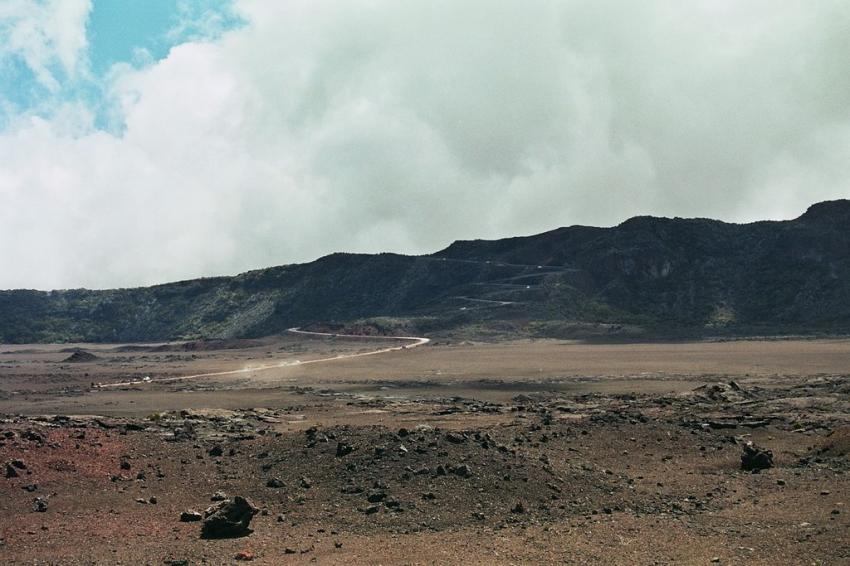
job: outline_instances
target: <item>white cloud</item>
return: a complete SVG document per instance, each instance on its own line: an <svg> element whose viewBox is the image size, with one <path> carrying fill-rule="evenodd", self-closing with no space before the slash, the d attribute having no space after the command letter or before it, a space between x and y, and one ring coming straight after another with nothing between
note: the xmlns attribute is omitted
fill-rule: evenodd
<svg viewBox="0 0 850 566"><path fill-rule="evenodd" d="M840 25L850 14L845 2L736 2L690 3L539 0L535 2L340 0L241 0L236 7L249 24L214 40L180 44L163 60L141 69L115 68L110 91L126 127L120 137L93 130L85 108L69 107L55 119L22 121L0 136L0 287L108 286L150 283L311 259L334 250L428 252L457 239L530 233L572 223L612 224L636 213L719 217L734 220L794 216L813 201L849 195L850 115L844 103L850 95L850 44Z"/></svg>
<svg viewBox="0 0 850 566"><path fill-rule="evenodd" d="M58 90L62 78L74 78L85 69L85 51L87 46L86 23L92 7L91 0L4 0L0 5L0 63L12 57L18 57L23 60L43 86L51 90Z"/></svg>

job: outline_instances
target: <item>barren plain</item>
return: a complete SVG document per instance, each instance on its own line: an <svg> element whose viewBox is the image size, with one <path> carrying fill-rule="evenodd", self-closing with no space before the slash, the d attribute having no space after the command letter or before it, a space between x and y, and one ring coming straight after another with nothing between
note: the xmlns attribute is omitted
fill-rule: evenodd
<svg viewBox="0 0 850 566"><path fill-rule="evenodd" d="M265 339L163 344L0 345L0 461L6 473L0 480L0 561L10 564L226 564L247 560L260 564L847 564L850 560L850 340L760 340L686 343L598 344L550 340L485 343L436 340L426 344L381 337L285 335ZM238 496L251 502L250 530L226 538L204 537L194 514ZM741 455L748 443L772 454L772 466L743 471Z"/></svg>

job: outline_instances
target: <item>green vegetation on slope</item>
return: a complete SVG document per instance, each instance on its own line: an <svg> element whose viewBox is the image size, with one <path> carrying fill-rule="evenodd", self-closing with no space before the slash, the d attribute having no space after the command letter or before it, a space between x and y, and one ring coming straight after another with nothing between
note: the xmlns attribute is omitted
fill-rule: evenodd
<svg viewBox="0 0 850 566"><path fill-rule="evenodd" d="M431 256L333 254L308 264L274 267L230 277L207 278L137 289L41 291L21 290L0 292L0 341L10 343L84 341L108 342L250 337L279 333L292 326L316 323L343 323L374 317L400 317L415 331L434 332L476 328L485 333L500 329L536 335L569 336L644 332L674 334L724 333L842 332L850 329L850 200L815 204L800 219L739 225L704 219L633 218L614 228L570 227L528 237L488 241L461 241Z"/></svg>

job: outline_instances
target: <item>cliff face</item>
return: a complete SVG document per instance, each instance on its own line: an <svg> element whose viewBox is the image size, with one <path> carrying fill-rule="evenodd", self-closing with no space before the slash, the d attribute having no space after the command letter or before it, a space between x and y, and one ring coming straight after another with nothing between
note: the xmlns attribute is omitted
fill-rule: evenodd
<svg viewBox="0 0 850 566"><path fill-rule="evenodd" d="M333 254L308 264L274 267L231 277L200 279L144 288L101 291L74 290L46 292L22 290L0 292L0 342L75 341L153 341L186 338L252 337L279 332L296 325L350 321L370 317L404 317L423 330L511 321L512 325L535 323L542 329L572 324L602 323L613 328L626 324L652 333L679 330L690 332L836 332L850 330L850 200L817 203L796 220L735 225L712 220L636 217L612 228L577 227L562 228L534 236L488 241L460 241L430 256Z"/></svg>

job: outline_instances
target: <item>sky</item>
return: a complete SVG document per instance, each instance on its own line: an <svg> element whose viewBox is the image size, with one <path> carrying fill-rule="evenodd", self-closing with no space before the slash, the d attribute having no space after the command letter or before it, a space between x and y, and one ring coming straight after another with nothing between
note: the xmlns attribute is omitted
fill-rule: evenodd
<svg viewBox="0 0 850 566"><path fill-rule="evenodd" d="M572 224L612 226L634 215L709 217L735 222L798 217L812 202L850 197L850 4L844 0L678 0L223 0L0 0L0 288L103 288L145 285L311 260L336 251L429 253L457 240L531 234Z"/></svg>

